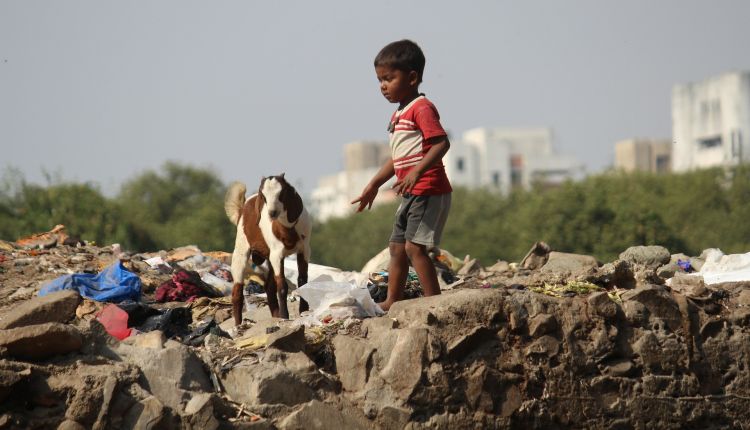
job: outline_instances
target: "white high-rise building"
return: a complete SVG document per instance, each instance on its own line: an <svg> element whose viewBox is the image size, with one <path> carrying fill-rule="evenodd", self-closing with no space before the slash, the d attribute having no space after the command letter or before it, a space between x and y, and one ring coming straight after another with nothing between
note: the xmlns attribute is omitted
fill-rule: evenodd
<svg viewBox="0 0 750 430"><path fill-rule="evenodd" d="M583 175L584 167L573 158L555 153L552 146L552 131L548 128L476 128L463 133L461 140L451 139L451 146L443 162L452 185L470 188L486 187L505 193L516 187L528 188L535 182L551 185L558 184L566 179L576 179ZM344 171L321 178L318 185L311 193L311 213L317 220L324 221L329 218L345 216L353 213L355 208L349 202L357 197L390 155L390 147L386 142L356 141L344 146ZM397 197L391 189L393 179L382 186L374 204L394 201Z"/></svg>
<svg viewBox="0 0 750 430"><path fill-rule="evenodd" d="M672 92L672 112L673 132L672 165L674 171L683 171L716 166L730 166L750 161L750 72L724 73L700 82L675 85Z"/></svg>
<svg viewBox="0 0 750 430"><path fill-rule="evenodd" d="M538 182L549 185L558 184L567 179L576 179L584 175L584 166L573 157L562 155L555 152L552 145L553 135L550 128L541 127L537 128L478 128L466 131L460 140L451 142L451 148L443 160L452 185L470 188L486 187L496 189L506 195L513 188L530 188L533 183Z"/></svg>

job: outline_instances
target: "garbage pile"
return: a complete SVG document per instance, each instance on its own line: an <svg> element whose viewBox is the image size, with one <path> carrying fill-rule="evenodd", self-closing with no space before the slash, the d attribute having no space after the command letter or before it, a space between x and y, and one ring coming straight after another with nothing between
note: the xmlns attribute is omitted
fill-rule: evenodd
<svg viewBox="0 0 750 430"><path fill-rule="evenodd" d="M308 284L295 290L289 300L307 299L312 310L285 320L272 318L265 305L263 267L253 267L243 281L247 318L237 327L231 317L229 254L189 246L152 253L130 254L114 246L100 247L70 238L61 225L50 231L12 242L0 240L0 428L274 428L291 429L314 428L743 428L750 400L750 376L746 373L750 328L750 254L725 255L715 248L696 256L672 253L660 246L629 247L614 261L603 264L593 257L559 252L539 241L520 262L499 261L486 268L469 257L458 259L445 250L433 250L433 258L440 274L442 295L424 298L416 276L410 278L409 294L417 299L397 302L385 316L376 304L387 281L387 254L376 256L359 273L311 264ZM296 280L295 264L285 264L287 279Z"/></svg>

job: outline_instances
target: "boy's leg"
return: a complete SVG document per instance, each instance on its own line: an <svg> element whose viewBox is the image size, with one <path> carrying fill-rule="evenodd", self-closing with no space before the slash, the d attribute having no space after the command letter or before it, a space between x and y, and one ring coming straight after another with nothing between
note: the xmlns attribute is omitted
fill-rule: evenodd
<svg viewBox="0 0 750 430"><path fill-rule="evenodd" d="M425 296L430 296L440 294L440 290L435 267L428 254L427 250L439 243L449 211L451 202L451 193L441 195L417 196L410 209L409 220L405 234L406 243L405 248L407 255L419 278Z"/></svg>
<svg viewBox="0 0 750 430"><path fill-rule="evenodd" d="M405 250L408 257L417 274L425 296L431 296L440 294L441 292L437 277L437 273L433 263L428 255L426 246L409 241L405 243Z"/></svg>
<svg viewBox="0 0 750 430"><path fill-rule="evenodd" d="M389 247L390 257L388 283L387 297L385 301L379 304L384 311L387 311L393 303L402 299L409 266L405 249L405 244L397 242L390 242Z"/></svg>

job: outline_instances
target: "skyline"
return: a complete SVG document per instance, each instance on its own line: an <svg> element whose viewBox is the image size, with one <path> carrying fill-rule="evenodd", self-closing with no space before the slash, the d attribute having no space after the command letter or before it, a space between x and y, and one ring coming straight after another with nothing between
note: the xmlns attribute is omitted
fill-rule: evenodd
<svg viewBox="0 0 750 430"><path fill-rule="evenodd" d="M394 108L380 96L371 61L383 44L406 37L418 42L428 58L422 90L435 102L445 127L454 138L474 127L552 127L557 152L577 157L592 174L612 163L615 141L634 137L671 138L671 86L701 80L727 72L750 70L750 57L743 51L742 40L748 40L743 18L750 15L750 4L738 1L721 1L708 4L699 1L629 2L576 1L563 4L548 2L474 2L468 7L445 2L386 2L376 5L354 5L344 2L263 4L229 1L207 7L199 2L156 1L139 5L94 1L48 2L0 1L0 140L3 150L0 168L17 167L30 182L43 183L42 169L60 174L64 180L98 183L105 194L114 194L122 182L170 160L214 170L226 183L236 179L251 184L262 176L283 172L308 196L320 177L342 170L342 145L355 140L386 140L385 123ZM419 17L407 25L393 22L397 4L401 15Z"/></svg>

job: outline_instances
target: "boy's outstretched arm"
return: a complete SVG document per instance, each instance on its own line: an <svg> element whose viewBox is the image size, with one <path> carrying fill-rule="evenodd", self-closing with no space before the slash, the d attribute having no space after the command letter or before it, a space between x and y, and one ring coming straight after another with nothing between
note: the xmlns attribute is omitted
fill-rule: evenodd
<svg viewBox="0 0 750 430"><path fill-rule="evenodd" d="M351 204L359 203L357 210L357 212L361 212L366 206L369 210L377 194L380 186L387 182L390 178L394 176L395 172L392 159L388 157L388 159L379 170L364 189L360 196L351 202Z"/></svg>
<svg viewBox="0 0 750 430"><path fill-rule="evenodd" d="M428 169L437 163L447 152L450 146L450 142L446 136L437 136L426 140L431 146L427 153L423 156L422 160L403 178L395 183L393 187L394 191L399 195L410 192L421 175Z"/></svg>

